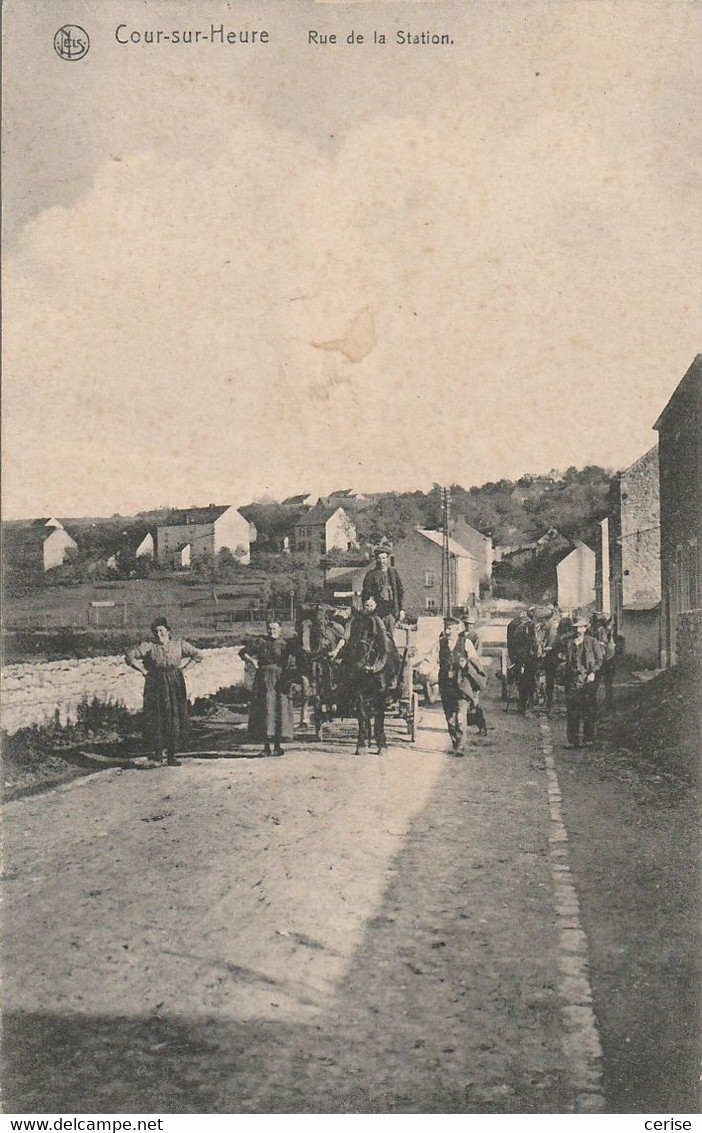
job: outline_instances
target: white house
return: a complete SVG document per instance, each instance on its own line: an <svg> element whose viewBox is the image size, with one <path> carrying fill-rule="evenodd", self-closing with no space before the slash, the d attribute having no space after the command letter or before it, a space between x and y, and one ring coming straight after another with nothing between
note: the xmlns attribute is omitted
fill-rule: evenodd
<svg viewBox="0 0 702 1133"><path fill-rule="evenodd" d="M182 568L203 559L214 556L225 547L242 563L248 564L250 560L251 527L248 521L233 507L211 505L205 508L192 508L169 512L158 524L156 535L156 560L159 566Z"/></svg>
<svg viewBox="0 0 702 1133"><path fill-rule="evenodd" d="M595 603L596 593L595 588L596 556L594 551L580 540L574 540L574 549L557 563L557 603L561 608L576 609L590 606Z"/></svg>
<svg viewBox="0 0 702 1133"><path fill-rule="evenodd" d="M30 573L38 571L45 572L61 565L78 549L75 541L64 528L60 521L54 518L40 518L27 525L21 525L7 529L4 533L5 557L8 564L22 571Z"/></svg>

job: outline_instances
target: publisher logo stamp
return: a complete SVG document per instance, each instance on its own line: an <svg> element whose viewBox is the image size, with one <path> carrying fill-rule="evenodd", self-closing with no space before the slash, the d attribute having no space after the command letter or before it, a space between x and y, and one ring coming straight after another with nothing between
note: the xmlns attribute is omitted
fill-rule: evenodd
<svg viewBox="0 0 702 1133"><path fill-rule="evenodd" d="M88 33L79 25L66 24L55 33L53 42L55 50L59 57L67 61L77 61L85 57L88 52L90 45Z"/></svg>

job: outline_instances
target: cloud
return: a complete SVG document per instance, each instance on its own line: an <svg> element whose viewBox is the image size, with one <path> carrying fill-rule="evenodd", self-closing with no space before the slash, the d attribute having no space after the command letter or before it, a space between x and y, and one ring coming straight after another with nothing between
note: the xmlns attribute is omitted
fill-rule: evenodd
<svg viewBox="0 0 702 1133"><path fill-rule="evenodd" d="M264 489L287 495L302 486L320 491L343 480L387 489L439 480L470 482L593 459L622 464L649 446L649 425L692 356L694 253L679 221L690 205L683 190L674 195L639 138L627 141L625 125L607 105L588 129L550 96L502 123L488 100L437 111L423 120L376 115L348 130L337 152L324 154L313 142L251 117L228 130L216 155L190 160L150 148L101 162L89 191L71 208L48 208L26 227L19 251L6 268L6 505L15 513L131 510L159 503L218 499L242 502ZM625 422L611 407L626 398Z"/></svg>

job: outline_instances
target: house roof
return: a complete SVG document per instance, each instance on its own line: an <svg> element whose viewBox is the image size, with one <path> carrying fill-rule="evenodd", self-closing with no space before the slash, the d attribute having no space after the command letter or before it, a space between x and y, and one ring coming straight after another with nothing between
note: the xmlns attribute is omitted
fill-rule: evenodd
<svg viewBox="0 0 702 1133"><path fill-rule="evenodd" d="M282 500L282 506L301 506L307 503L311 495L310 493L302 493L300 494L291 496Z"/></svg>
<svg viewBox="0 0 702 1133"><path fill-rule="evenodd" d="M468 551L453 539L449 538L448 543L449 551L456 557L471 559L476 562L478 562L475 556ZM417 532L439 547L443 547L443 534L440 532L426 529L416 528Z"/></svg>
<svg viewBox="0 0 702 1133"><path fill-rule="evenodd" d="M296 526L316 526L325 524L329 519L339 511L344 511L339 505L329 505L319 501L311 510L305 514L297 521Z"/></svg>
<svg viewBox="0 0 702 1133"><path fill-rule="evenodd" d="M185 526L195 524L206 524L213 523L229 510L230 505L217 506L211 505L207 507L196 507L179 510L172 510L159 520L158 527Z"/></svg>
<svg viewBox="0 0 702 1133"><path fill-rule="evenodd" d="M692 390L695 385L699 388L702 384L702 352L696 356L688 370L685 374L672 394L664 408L653 426L653 430L657 430L671 409L682 394Z"/></svg>

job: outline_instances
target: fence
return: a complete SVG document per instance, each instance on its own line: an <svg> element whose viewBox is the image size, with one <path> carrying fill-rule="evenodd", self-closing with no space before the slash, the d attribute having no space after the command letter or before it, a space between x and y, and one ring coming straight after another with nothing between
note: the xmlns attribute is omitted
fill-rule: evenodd
<svg viewBox="0 0 702 1133"><path fill-rule="evenodd" d="M21 614L7 612L2 627L7 631L32 630L45 632L64 629L121 629L146 630L157 615L164 615L175 628L222 631L230 628L263 623L273 615L283 624L293 624L295 619L295 607L292 601L267 607L255 603L245 607L227 606L222 604L189 608L179 603L163 603L146 604L119 601L114 603L92 603L70 610L42 610Z"/></svg>

